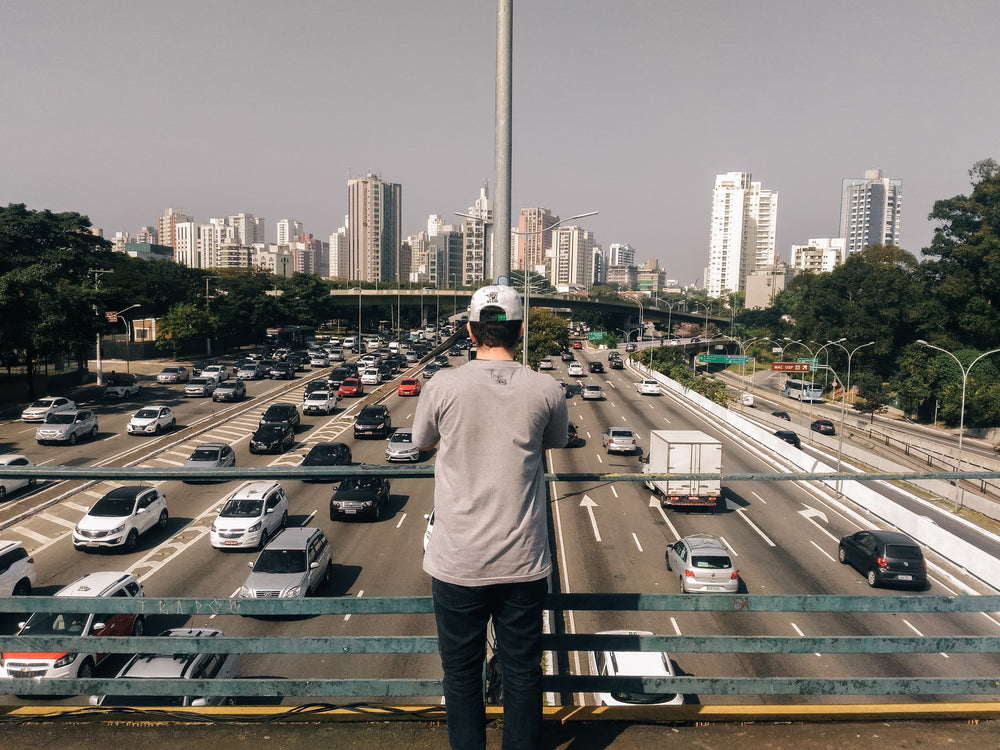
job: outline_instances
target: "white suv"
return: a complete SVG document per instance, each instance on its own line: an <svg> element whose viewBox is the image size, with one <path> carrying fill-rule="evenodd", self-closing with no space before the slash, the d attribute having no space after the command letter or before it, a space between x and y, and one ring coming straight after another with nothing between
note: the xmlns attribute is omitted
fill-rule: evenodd
<svg viewBox="0 0 1000 750"><path fill-rule="evenodd" d="M168 522L168 513L165 496L158 488L146 486L124 486L113 489L102 497L77 524L72 535L73 546L78 550L106 548L121 548L126 552L133 552L140 535L154 528L165 530Z"/></svg>
<svg viewBox="0 0 1000 750"><path fill-rule="evenodd" d="M36 581L35 567L33 559L24 548L23 543L19 541L0 541L0 597L6 597L14 595L29 595Z"/></svg>
<svg viewBox="0 0 1000 750"><path fill-rule="evenodd" d="M277 482L260 481L246 483L234 492L223 506L217 509L218 514L210 529L210 544L215 549L239 548L253 548L262 549L272 537L287 526L288 514L288 501L282 486Z"/></svg>
<svg viewBox="0 0 1000 750"><path fill-rule="evenodd" d="M141 636L144 625L142 615L121 613L113 614L61 612L39 612L32 614L17 632L17 636ZM93 649L96 645L92 639L81 645L81 650L76 652L27 652L5 651L0 658L0 677L13 678L89 678L93 676L95 666L111 654L86 652L82 649ZM135 598L144 596L141 585L131 573L106 571L89 573L56 593L55 597L122 598Z"/></svg>

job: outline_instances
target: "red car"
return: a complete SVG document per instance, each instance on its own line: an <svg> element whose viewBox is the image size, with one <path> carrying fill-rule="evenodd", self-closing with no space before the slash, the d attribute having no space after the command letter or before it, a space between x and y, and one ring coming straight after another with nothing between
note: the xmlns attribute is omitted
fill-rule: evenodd
<svg viewBox="0 0 1000 750"><path fill-rule="evenodd" d="M582 342L578 341L574 341L572 349L583 349Z"/></svg>
<svg viewBox="0 0 1000 750"><path fill-rule="evenodd" d="M399 396L417 396L420 394L421 386L419 380L412 378L408 378L401 380L397 390Z"/></svg>
<svg viewBox="0 0 1000 750"><path fill-rule="evenodd" d="M350 377L345 379L344 379L338 389L338 395L342 397L351 396L359 396L364 394L364 387L358 378L354 377Z"/></svg>

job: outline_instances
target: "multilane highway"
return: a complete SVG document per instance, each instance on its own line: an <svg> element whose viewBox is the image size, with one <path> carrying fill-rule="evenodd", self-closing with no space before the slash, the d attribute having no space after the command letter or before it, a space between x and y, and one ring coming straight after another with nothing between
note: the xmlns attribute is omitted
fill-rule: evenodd
<svg viewBox="0 0 1000 750"><path fill-rule="evenodd" d="M678 593L678 581L664 566L665 545L689 533L706 532L723 537L732 550L748 594L853 594L878 596L857 572L836 562L837 539L858 528L879 525L808 485L784 482L735 482L726 487L725 507L715 514L664 512L640 483L556 483L552 484L552 512L560 575L561 591ZM297 465L315 442L340 440L351 445L355 462L384 464L384 440L354 441L351 427L361 401L345 400L331 417L304 417L293 450L278 456L252 456L246 446L262 411L275 400L301 403L304 384L327 369L290 381L248 382L249 397L242 403L222 405L203 399L183 399L182 387L146 383L138 401L97 404L101 430L98 439L71 446L36 446L33 426L14 421L0 425L0 449L26 454L38 464L180 467L196 445L207 441L232 444L240 466ZM52 593L90 570L130 570L138 576L149 596L224 597L236 595L255 553L211 549L207 534L222 499L240 483L197 485L162 482L171 516L168 529L143 536L134 554L89 554L74 550L69 536L86 509L114 485L44 482L33 491L15 493L0 511L1 537L22 539L35 558L39 579L35 594ZM290 524L322 527L331 540L336 571L328 596L428 596L431 588L420 564L426 515L432 510L432 481L421 479L395 479L389 511L381 521L331 522L327 508L333 485L283 480L289 499ZM568 407L586 445L548 452L551 471L638 471L638 457L605 454L601 446L601 430L612 424L632 428L645 447L650 429L702 429L723 439L726 471L779 471L782 460L746 443L665 395L640 397L633 386L638 377L627 369L573 379L559 361L553 375L573 385ZM581 611L565 613L564 626L570 633L631 628L663 634L783 635L1000 635L1000 622L990 616L911 614L654 613ZM678 673L700 676L953 676L996 675L998 658L959 654L832 656L820 654L776 656L672 654ZM147 634L182 625L219 627L229 635L434 635L432 615L328 616L273 620L206 616L148 618ZM436 655L331 655L244 655L243 675L305 678L441 676ZM158 437L131 437L124 426L139 405L169 404L178 415L178 429ZM931 593L975 592L977 588L930 553ZM411 425L417 399L397 397L392 383L381 390L396 427ZM605 401L584 401L578 396L581 382L597 382L605 389ZM573 673L589 673L592 665L586 653L570 653L564 662ZM98 669L98 676L112 676L122 661L114 658ZM605 359L601 351L576 352L578 360ZM732 702L738 699L701 696L703 702ZM798 696L775 696L770 702L801 700ZM593 695L577 695L575 702L593 703Z"/></svg>

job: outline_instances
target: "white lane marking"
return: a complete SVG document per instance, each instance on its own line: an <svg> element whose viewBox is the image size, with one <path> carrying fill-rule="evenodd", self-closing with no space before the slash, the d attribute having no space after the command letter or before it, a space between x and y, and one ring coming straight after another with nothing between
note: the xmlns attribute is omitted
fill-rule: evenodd
<svg viewBox="0 0 1000 750"><path fill-rule="evenodd" d="M345 622L349 621L351 617L351 613L347 613L344 617L344 622ZM356 596L356 598L360 598L363 596L364 592L363 590L360 590Z"/></svg>
<svg viewBox="0 0 1000 750"><path fill-rule="evenodd" d="M600 454L597 454L597 458L599 462L603 464L603 460Z"/></svg>
<svg viewBox="0 0 1000 750"><path fill-rule="evenodd" d="M721 536L720 537L727 549L731 552L734 557L739 557L738 553L728 541L725 537Z"/></svg>
<svg viewBox="0 0 1000 750"><path fill-rule="evenodd" d="M75 529L78 523L47 513L43 513L35 516L45 521L51 522L66 528Z"/></svg>
<svg viewBox="0 0 1000 750"><path fill-rule="evenodd" d="M737 510L737 515L742 519L771 547L775 547L776 545L773 541L769 539L765 533L752 521L749 518L746 514L744 509Z"/></svg>
<svg viewBox="0 0 1000 750"><path fill-rule="evenodd" d="M756 492L751 490L751 494L759 500L762 504L767 504L766 500L760 495Z"/></svg>
<svg viewBox="0 0 1000 750"><path fill-rule="evenodd" d="M614 485L612 484L610 488L615 498L618 498L619 496L616 490Z"/></svg>
<svg viewBox="0 0 1000 750"><path fill-rule="evenodd" d="M675 540L679 540L681 537L663 509L661 503L654 495L650 495L649 503L649 507L657 509L666 525L674 536Z"/></svg>
<svg viewBox="0 0 1000 750"><path fill-rule="evenodd" d="M835 558L831 555L823 548L814 541L810 540L811 544L832 562L835 562Z"/></svg>
<svg viewBox="0 0 1000 750"><path fill-rule="evenodd" d="M641 545L635 532L633 532L632 535L634 541L637 547L639 552L644 552L642 545Z"/></svg>
<svg viewBox="0 0 1000 750"><path fill-rule="evenodd" d="M37 542L42 543L47 542L51 539L49 537L35 532L23 526L15 526L10 530L14 532L32 539Z"/></svg>
<svg viewBox="0 0 1000 750"><path fill-rule="evenodd" d="M407 514L405 512L403 513L402 513L399 521L397 524L396 528L399 529L402 525L405 519Z"/></svg>
<svg viewBox="0 0 1000 750"><path fill-rule="evenodd" d="M676 620L674 617L669 617L670 621L676 635L683 635Z"/></svg>
<svg viewBox="0 0 1000 750"><path fill-rule="evenodd" d="M579 506L585 508L589 516L596 542L600 542L602 541L593 510L598 505L589 496L585 494Z"/></svg>
<svg viewBox="0 0 1000 750"><path fill-rule="evenodd" d="M791 625L799 637L805 637L804 632L798 627L796 623L792 622ZM818 658L822 655L817 652L813 652Z"/></svg>
<svg viewBox="0 0 1000 750"><path fill-rule="evenodd" d="M82 513L87 513L89 508L70 501L64 501L60 504L63 506Z"/></svg>
<svg viewBox="0 0 1000 750"><path fill-rule="evenodd" d="M815 526L819 531L825 535L831 540L835 542L839 542L839 538L833 534L827 529L815 520L817 517L822 519L824 523L829 523L825 513L810 507L806 506L805 510L798 511L800 515Z"/></svg>
<svg viewBox="0 0 1000 750"><path fill-rule="evenodd" d="M902 620L906 626L910 628L917 636L921 637L925 637L923 633L916 628L908 619L902 618ZM950 658L948 654L943 652L938 652L945 658Z"/></svg>

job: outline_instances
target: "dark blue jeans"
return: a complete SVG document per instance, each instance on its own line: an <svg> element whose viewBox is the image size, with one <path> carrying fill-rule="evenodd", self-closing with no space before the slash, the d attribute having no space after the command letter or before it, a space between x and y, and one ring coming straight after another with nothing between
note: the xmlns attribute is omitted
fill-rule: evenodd
<svg viewBox="0 0 1000 750"><path fill-rule="evenodd" d="M504 718L502 745L504 750L537 750L540 740L542 713L541 664L542 652L541 643L543 604L548 588L546 580L478 587L465 587L431 579L439 647L444 675L444 693L451 750L486 750L486 739L483 676L488 621L492 616L497 642L497 651L502 669Z"/></svg>

